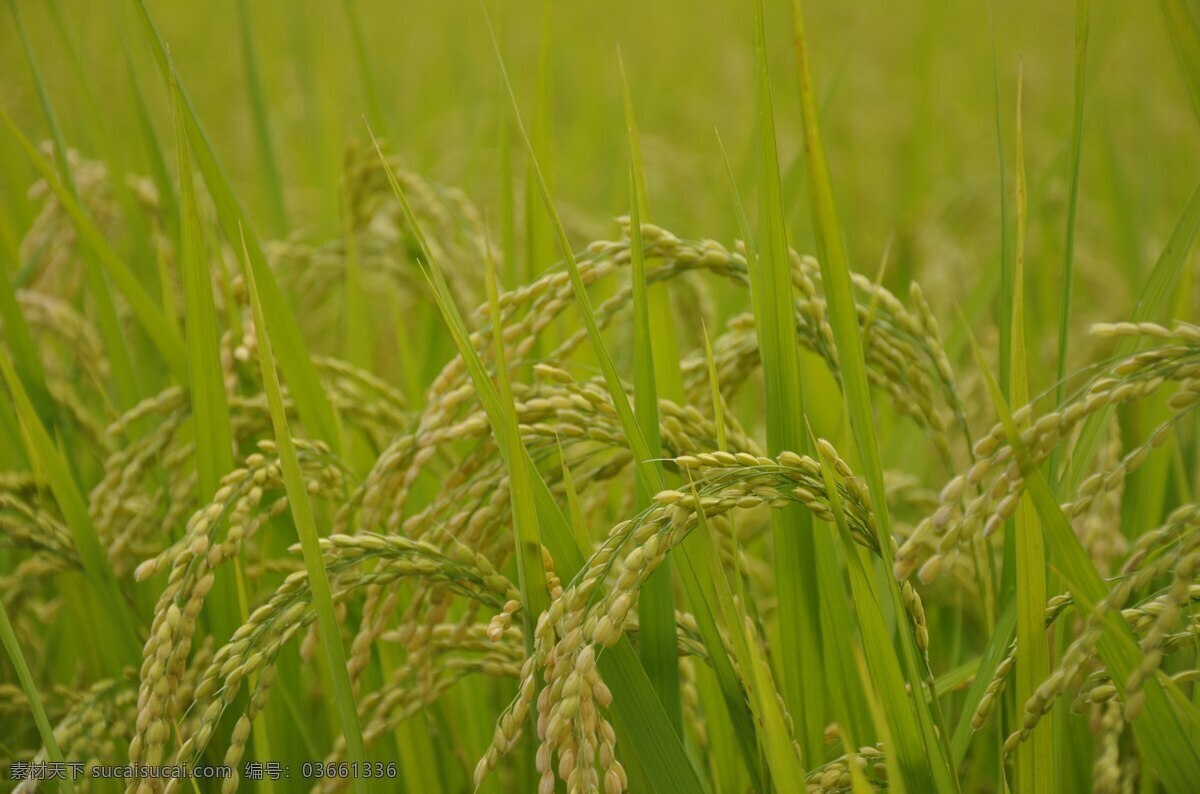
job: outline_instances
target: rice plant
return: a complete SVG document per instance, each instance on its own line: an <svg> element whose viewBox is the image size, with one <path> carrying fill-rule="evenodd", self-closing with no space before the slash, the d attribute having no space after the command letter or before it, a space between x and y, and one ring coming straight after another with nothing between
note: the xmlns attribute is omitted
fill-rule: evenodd
<svg viewBox="0 0 1200 794"><path fill-rule="evenodd" d="M869 792L1192 792L1200 777L1200 323L1196 320L1200 21L1184 1L1134 6L938 4L908 10L757 0L717 7L438 5L418 9L377 2L162 4L8 3L0 43L0 755L4 791L208 791Z"/></svg>

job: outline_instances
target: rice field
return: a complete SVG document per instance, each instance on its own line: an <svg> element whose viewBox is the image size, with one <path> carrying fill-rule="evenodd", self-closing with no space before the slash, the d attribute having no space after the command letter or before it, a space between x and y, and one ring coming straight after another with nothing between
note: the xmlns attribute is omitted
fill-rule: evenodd
<svg viewBox="0 0 1200 794"><path fill-rule="evenodd" d="M9 0L0 11L0 774L0 791L161 792L873 792L1194 792L1200 784L1200 255L1200 8L1194 1L845 4L813 0L575 4L497 2Z"/></svg>

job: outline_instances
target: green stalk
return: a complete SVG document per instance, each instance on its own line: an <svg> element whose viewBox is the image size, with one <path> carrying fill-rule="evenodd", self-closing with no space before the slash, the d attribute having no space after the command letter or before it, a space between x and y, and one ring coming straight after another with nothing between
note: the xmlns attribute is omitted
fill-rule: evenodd
<svg viewBox="0 0 1200 794"><path fill-rule="evenodd" d="M753 2L754 20L760 223L758 245L754 247L746 230L751 295L764 381L768 454L809 451L804 428L805 404L796 336L790 253L786 229L767 62L762 2ZM814 522L806 510L797 505L771 512L775 576L779 602L779 651L777 669L787 707L797 721L797 733L806 766L817 766L823 757L823 738L826 721L825 689L818 677L805 674L807 670L826 668L825 638L821 635L819 569L837 569L826 533L814 531Z"/></svg>
<svg viewBox="0 0 1200 794"><path fill-rule="evenodd" d="M1049 675L1049 650L1044 613L1048 598L1045 551L1037 514L1028 498L1023 498L1017 510L1013 524L1015 532L1015 571L1017 615L1016 701L1023 705ZM1017 229L1015 245L1012 332L1010 376L1011 398L1015 404L1024 405L1029 401L1028 364L1026 359L1024 301L1024 252L1026 232L1027 206L1022 118L1022 83L1019 78L1017 87L1016 134L1016 203ZM1055 714L1051 711L1036 727L1030 739L1019 746L1016 756L1016 790L1023 792L1052 792L1055 785L1053 751Z"/></svg>
<svg viewBox="0 0 1200 794"><path fill-rule="evenodd" d="M662 483L662 467L658 460L662 455L654 354L652 341L644 248L641 226L641 215L645 197L640 188L635 157L637 141L627 82L623 81L626 99L626 117L631 155L629 177L632 295L633 299L634 414L638 427L644 433L652 467L656 470L658 481ZM642 661L677 732L683 734L675 602L671 566L669 558L648 579L639 595L640 654ZM651 506L654 495L639 481L635 486L635 508L639 513Z"/></svg>
<svg viewBox="0 0 1200 794"><path fill-rule="evenodd" d="M48 719L38 690L22 651L2 600L0 600L0 642L4 647L14 667L31 710L49 760L54 763L65 765L66 761L60 749ZM62 790L70 794L75 792L70 771L60 781Z"/></svg>
<svg viewBox="0 0 1200 794"><path fill-rule="evenodd" d="M182 80L177 80L177 88L185 114L184 122L196 161L208 188L222 229L228 242L244 241L260 292L264 314L276 334L280 367L289 384L289 391L301 420L312 434L329 444L335 454L340 454L343 446L341 425L317 373L298 326L268 264L260 242L247 214L236 196L196 113ZM134 0L151 43L164 80L169 83L171 71L166 47L145 5L145 0Z"/></svg>
<svg viewBox="0 0 1200 794"><path fill-rule="evenodd" d="M1109 590L1059 505L1042 471L1032 462L1005 400L985 363L973 334L971 340L976 359L1017 461L1029 495L1040 517L1050 555L1050 568L1065 584L1080 612L1089 615L1108 597ZM1200 779L1200 753L1192 743L1175 707L1188 701L1175 691L1168 700L1168 689L1177 689L1162 672L1144 681L1145 715L1130 722L1142 752L1169 791L1182 793L1194 790L1195 781ZM1102 633L1098 646L1099 654L1120 697L1124 697L1129 676L1141 661L1142 653L1137 640L1125 619L1113 609L1107 609L1102 620ZM1194 708L1187 716L1194 725L1197 717Z"/></svg>
<svg viewBox="0 0 1200 794"><path fill-rule="evenodd" d="M877 523L877 537L884 570L890 573L894 566L890 518L856 306L854 301L850 267L833 197L829 168L821 138L802 16L799 0L793 0L792 5L800 92L803 110L809 180L819 259L839 361L839 367L853 435L864 470ZM901 650L903 677L914 696L906 697L903 689L888 688L880 693L908 786L921 791L956 791L957 781L945 742L947 735L946 726L936 726L924 693L924 673L913 634L906 626L897 632ZM903 602L898 582L890 574L886 577L893 613L903 615ZM881 619L882 599L876 594L875 610L858 611L864 637L872 633L866 622ZM867 662L877 680L886 680L888 656L868 654ZM755 0L761 24L761 0Z"/></svg>
<svg viewBox="0 0 1200 794"><path fill-rule="evenodd" d="M633 754L627 759L637 762L644 771L653 790L665 792L703 792L706 787L689 760L627 638L622 637L615 646L606 649L599 657L597 663L604 679L614 693L613 714L620 746ZM523 443L507 444L504 440L515 421L514 406L504 402L486 370L444 281L431 278L434 293L455 343L466 366L510 472L517 466L524 466L529 473L528 486L535 505L541 540L554 559L556 570L563 581L569 581L585 564L585 559L566 518L534 464ZM385 172L432 275L439 270L419 223L389 164L384 160Z"/></svg>
<svg viewBox="0 0 1200 794"><path fill-rule="evenodd" d="M320 546L318 532L303 473L300 467L286 415L272 349L271 330L266 318L249 252L243 244L243 272L253 312L258 344L258 355L289 505L301 546L318 623L318 628L349 759L352 763L366 763L366 755L353 690L351 686L331 589ZM354 776L354 789L361 794L369 790L366 779Z"/></svg>
<svg viewBox="0 0 1200 794"><path fill-rule="evenodd" d="M259 160L263 169L272 229L277 237L285 236L289 227L283 194L282 180L272 139L266 98L257 56L247 0L238 0L238 12L241 31L242 52L246 84L250 97L253 122Z"/></svg>
<svg viewBox="0 0 1200 794"><path fill-rule="evenodd" d="M113 641L104 643L100 649L105 671L110 676L118 675L123 665L134 664L141 658L141 642L135 628L137 624L133 609L121 591L98 534L88 512L87 501L77 485L70 466L57 448L39 417L7 353L0 351L0 370L7 385L23 429L26 449L34 470L40 472L48 484L71 535L93 602L92 614L103 631Z"/></svg>
<svg viewBox="0 0 1200 794"><path fill-rule="evenodd" d="M117 315L110 287L89 247L84 247L85 273L89 290L96 305L97 323L109 357L118 398L123 407L130 407L140 397L133 361ZM54 154L64 194L78 204L78 195L67 159L66 146L59 124L44 83L39 65L30 44L15 0L9 0L9 5L25 57L33 77L39 102L54 144ZM28 144L5 112L4 119L23 144ZM36 153L32 146L24 145L26 151Z"/></svg>

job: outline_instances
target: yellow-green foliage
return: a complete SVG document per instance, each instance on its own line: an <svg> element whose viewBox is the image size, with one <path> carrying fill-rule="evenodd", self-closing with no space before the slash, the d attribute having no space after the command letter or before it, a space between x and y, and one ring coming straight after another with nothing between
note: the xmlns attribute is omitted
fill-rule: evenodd
<svg viewBox="0 0 1200 794"><path fill-rule="evenodd" d="M1196 324L1200 28L1189 4L857 4L772 0L737 3L399 4L376 1L9 3L0 12L0 784L24 793L53 785L17 777L30 763L138 764L131 780L75 779L72 791L680 792L1191 792L1200 773L1200 324ZM147 772L157 764L226 764L226 779L167 779ZM249 762L279 762L288 776L261 779Z"/></svg>

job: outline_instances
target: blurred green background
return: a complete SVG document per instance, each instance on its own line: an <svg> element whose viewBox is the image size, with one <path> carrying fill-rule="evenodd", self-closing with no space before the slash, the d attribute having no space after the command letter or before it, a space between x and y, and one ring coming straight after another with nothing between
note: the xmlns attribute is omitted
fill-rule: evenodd
<svg viewBox="0 0 1200 794"><path fill-rule="evenodd" d="M945 318L999 258L999 173L990 14L993 18L1002 133L1012 171L1017 71L1024 70L1026 160L1030 186L1028 266L1034 312L1056 313L1064 234L1073 82L1074 2L947 2L806 3L836 192L855 269L873 275L892 240L886 283L896 287L917 276ZM481 9L474 0L439 3L214 0L206 3L149 3L236 188L271 237L268 183L255 136L243 35L248 27L265 94L272 142L282 175L290 230L311 239L327 239L338 231L338 181L347 141L366 138L367 96L352 40L348 9L359 19L387 138L409 168L462 189L494 220L498 211L498 122L507 113ZM611 217L627 211L626 150L617 53L623 51L644 143L653 218L682 236L732 239L735 223L715 130L720 131L748 200L755 194L750 6L736 2L618 2L598 4L503 3L490 5L527 122L546 110L552 184L579 244L614 233ZM1078 238L1077 321L1127 314L1129 289L1154 261L1200 171L1200 138L1160 5L1100 0L1092 10ZM69 142L91 157L107 152L121 171L148 171L121 47L125 36L162 141L171 141L169 104L129 2L58 0L51 4L17 0ZM800 154L800 123L787 3L772 2L768 18L777 118L794 247L812 251ZM9 13L0 21L0 103L34 139L47 135ZM0 136L0 204L5 236L20 235L35 211L25 194L34 174L10 136ZM112 143L104 147L89 134L89 100L97 107ZM543 43L548 61L548 104L538 93L537 78ZM518 140L510 138L518 184L525 170ZM74 41L80 62L73 64L61 37Z"/></svg>

